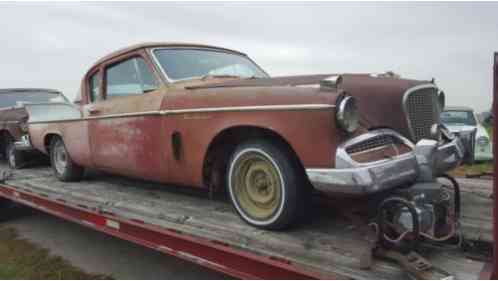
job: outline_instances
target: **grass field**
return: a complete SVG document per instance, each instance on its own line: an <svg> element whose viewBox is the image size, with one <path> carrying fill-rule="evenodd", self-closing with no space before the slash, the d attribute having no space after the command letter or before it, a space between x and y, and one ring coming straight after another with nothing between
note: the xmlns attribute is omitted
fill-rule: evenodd
<svg viewBox="0 0 498 281"><path fill-rule="evenodd" d="M49 251L33 244L26 240L20 238L14 229L5 227L0 227L0 279L111 279L110 276L90 274L84 272L70 264L60 257L50 255Z"/></svg>

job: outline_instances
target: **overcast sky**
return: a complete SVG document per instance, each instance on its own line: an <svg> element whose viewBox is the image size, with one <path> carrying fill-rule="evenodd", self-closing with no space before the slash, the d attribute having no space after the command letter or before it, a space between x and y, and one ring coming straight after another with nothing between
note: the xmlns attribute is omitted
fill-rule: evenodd
<svg viewBox="0 0 498 281"><path fill-rule="evenodd" d="M70 98L74 98L84 73L96 60L114 50L144 41L174 41L202 43L237 49L248 54L273 76L319 73L364 72L380 72L392 70L408 78L428 79L435 77L438 85L446 92L448 104L473 106L479 112L491 108L492 84L492 53L498 50L498 3L312 3L188 3L129 2L125 3L0 3L0 59L0 87L44 87L60 89Z"/></svg>

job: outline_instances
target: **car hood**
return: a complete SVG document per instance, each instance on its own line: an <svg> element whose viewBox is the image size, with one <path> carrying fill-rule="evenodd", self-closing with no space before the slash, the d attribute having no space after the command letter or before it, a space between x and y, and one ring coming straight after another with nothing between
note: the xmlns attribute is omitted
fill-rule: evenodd
<svg viewBox="0 0 498 281"><path fill-rule="evenodd" d="M336 88L328 89L320 88L320 80L340 74L321 74L316 75L287 76L261 79L210 79L206 81L198 80L178 83L175 87L190 90L189 102L178 100L175 107L195 106L199 107L214 106L229 106L291 104L316 104L320 103L335 104L337 98L340 94L345 93L353 96L357 99L363 125L368 128L390 127L409 137L408 127L402 104L403 96L408 89L418 85L431 83L430 81L410 80L391 77L381 77L368 74L341 74L341 78Z"/></svg>

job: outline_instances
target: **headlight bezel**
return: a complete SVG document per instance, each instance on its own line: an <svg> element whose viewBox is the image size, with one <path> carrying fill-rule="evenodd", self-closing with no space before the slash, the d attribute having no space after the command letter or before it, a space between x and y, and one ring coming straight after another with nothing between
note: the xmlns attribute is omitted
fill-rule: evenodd
<svg viewBox="0 0 498 281"><path fill-rule="evenodd" d="M349 95L346 95L341 98L337 104L337 109L336 113L335 118L340 128L346 132L350 134L355 132L360 126L360 118L357 103L355 98Z"/></svg>

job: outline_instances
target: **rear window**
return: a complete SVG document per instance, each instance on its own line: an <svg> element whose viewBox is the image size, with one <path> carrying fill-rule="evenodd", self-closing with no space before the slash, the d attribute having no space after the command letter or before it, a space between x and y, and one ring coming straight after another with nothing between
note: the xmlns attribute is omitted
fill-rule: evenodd
<svg viewBox="0 0 498 281"><path fill-rule="evenodd" d="M25 103L32 103L55 102L68 102L63 95L55 93L43 92L32 91L26 92L18 92L14 92L0 93L0 108L11 107Z"/></svg>

